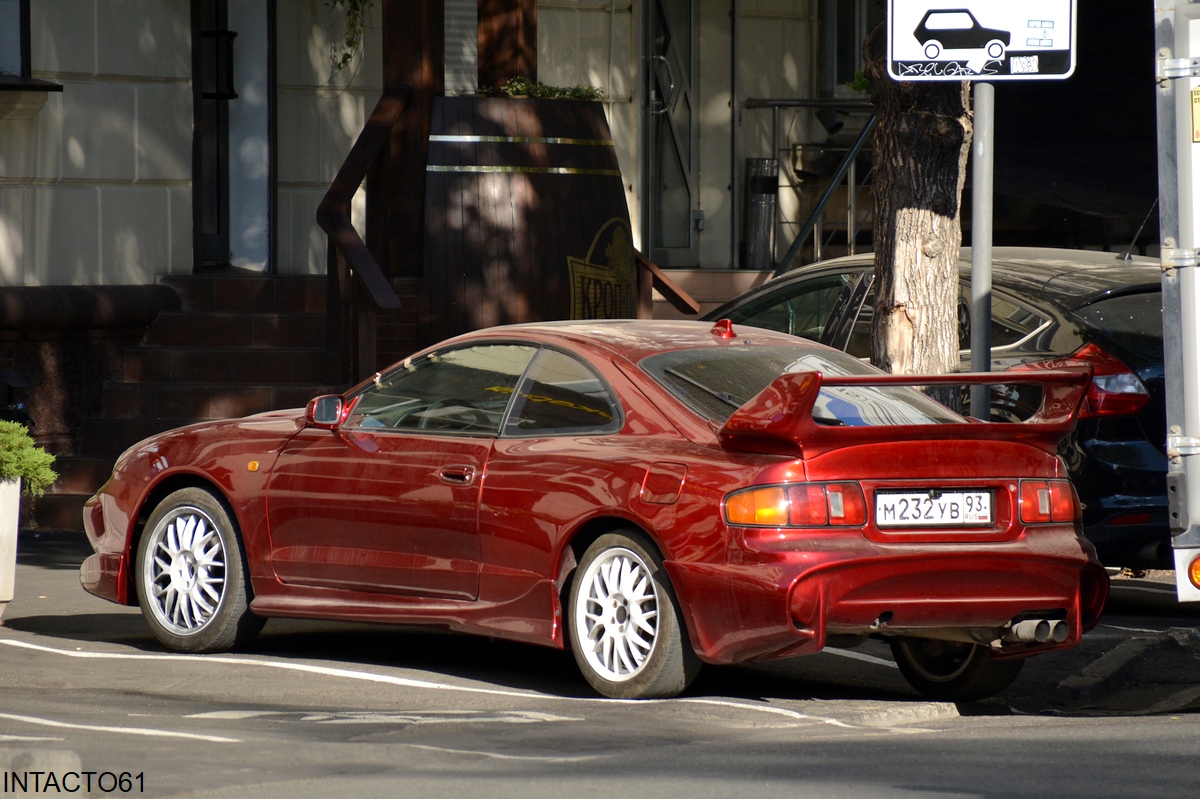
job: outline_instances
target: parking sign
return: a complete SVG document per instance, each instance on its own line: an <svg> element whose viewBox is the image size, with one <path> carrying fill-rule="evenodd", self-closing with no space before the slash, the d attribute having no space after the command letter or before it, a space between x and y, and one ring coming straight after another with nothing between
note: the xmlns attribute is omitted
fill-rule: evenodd
<svg viewBox="0 0 1200 799"><path fill-rule="evenodd" d="M888 71L896 80L978 80L1061 79L1071 76L1075 66L1075 28L1076 0L888 0Z"/></svg>

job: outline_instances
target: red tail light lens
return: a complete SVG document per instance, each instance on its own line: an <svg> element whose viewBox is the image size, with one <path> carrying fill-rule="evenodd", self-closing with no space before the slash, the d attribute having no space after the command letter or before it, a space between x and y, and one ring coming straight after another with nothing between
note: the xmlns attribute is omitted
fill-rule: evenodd
<svg viewBox="0 0 1200 799"><path fill-rule="evenodd" d="M1025 524L1068 522L1081 520L1081 508L1072 484L1067 480L1025 480L1020 482L1020 518Z"/></svg>
<svg viewBox="0 0 1200 799"><path fill-rule="evenodd" d="M822 484L818 483L787 486L765 486L738 492L727 497L725 504L725 515L729 524L739 526L816 527L829 525L840 526L861 526L866 523L867 513L864 495L860 486L853 482Z"/></svg>
<svg viewBox="0 0 1200 799"><path fill-rule="evenodd" d="M1009 371L1025 371L1046 368L1053 368L1072 363L1086 363L1093 368L1093 379L1080 409L1078 419L1131 415L1138 412L1149 400L1148 390L1134 372L1120 360L1093 343L1089 343L1068 357L1012 367Z"/></svg>
<svg viewBox="0 0 1200 799"><path fill-rule="evenodd" d="M790 487L787 492L790 508L788 526L821 526L829 523L829 517L825 486L818 484L807 484Z"/></svg>
<svg viewBox="0 0 1200 799"><path fill-rule="evenodd" d="M860 526L866 523L867 516L865 500L861 487L856 483L849 482L829 484L825 487L830 524L839 525Z"/></svg>
<svg viewBox="0 0 1200 799"><path fill-rule="evenodd" d="M1091 365L1094 371L1093 378L1079 415L1080 419L1114 416L1131 415L1138 412L1149 400L1149 395L1144 385L1134 372L1121 361L1094 344L1090 342L1070 357L1074 360L1082 361Z"/></svg>

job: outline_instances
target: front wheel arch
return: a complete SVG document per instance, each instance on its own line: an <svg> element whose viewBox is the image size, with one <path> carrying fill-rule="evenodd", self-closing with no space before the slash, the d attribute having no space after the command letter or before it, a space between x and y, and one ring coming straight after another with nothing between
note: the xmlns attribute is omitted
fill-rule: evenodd
<svg viewBox="0 0 1200 799"><path fill-rule="evenodd" d="M240 526L240 522L233 513L228 498L219 486L197 474L187 473L176 473L163 479L149 490L144 497L132 522L125 555L129 568L126 576L127 604L131 606L138 606L139 598L135 566L136 557L150 516L166 497L178 491L189 488L195 488L208 492L224 504L234 521Z"/></svg>
<svg viewBox="0 0 1200 799"><path fill-rule="evenodd" d="M137 540L131 577L142 613L155 636L165 646L175 651L206 653L226 651L242 646L258 634L265 621L248 610L252 594L249 583L249 568L237 520L222 494L203 486L188 485L161 496L155 504L145 503L146 517Z"/></svg>

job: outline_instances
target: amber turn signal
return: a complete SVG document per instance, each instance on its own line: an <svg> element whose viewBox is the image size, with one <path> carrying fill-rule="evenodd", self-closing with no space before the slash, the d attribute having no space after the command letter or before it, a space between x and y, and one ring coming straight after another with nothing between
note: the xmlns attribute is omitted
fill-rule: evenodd
<svg viewBox="0 0 1200 799"><path fill-rule="evenodd" d="M1200 589L1200 556L1196 556L1190 563L1187 571L1188 577L1193 586Z"/></svg>
<svg viewBox="0 0 1200 799"><path fill-rule="evenodd" d="M726 522L735 526L810 527L830 525L845 526L861 526L866 523L867 515L865 499L860 485L853 482L758 487L731 494L725 501Z"/></svg>

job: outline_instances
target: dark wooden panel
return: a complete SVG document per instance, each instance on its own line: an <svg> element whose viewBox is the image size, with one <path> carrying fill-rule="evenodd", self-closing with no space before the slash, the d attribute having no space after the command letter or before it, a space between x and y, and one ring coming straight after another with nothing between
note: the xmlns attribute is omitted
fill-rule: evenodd
<svg viewBox="0 0 1200 799"><path fill-rule="evenodd" d="M602 104L565 100L525 100L449 97L435 101L429 152L426 200L425 277L422 294L422 339L429 344L441 337L497 324L572 318L624 318L637 316L637 279L623 182Z"/></svg>

